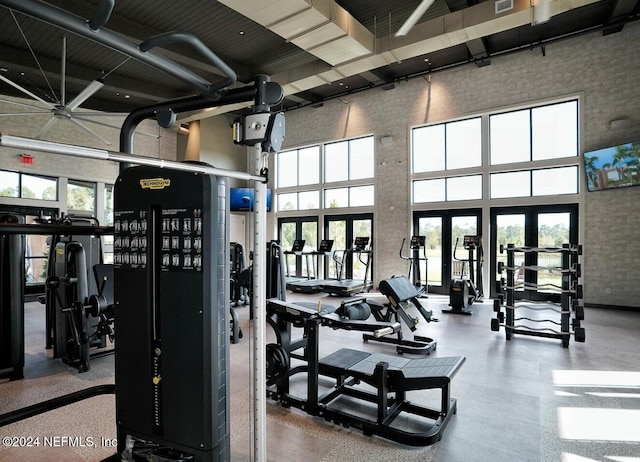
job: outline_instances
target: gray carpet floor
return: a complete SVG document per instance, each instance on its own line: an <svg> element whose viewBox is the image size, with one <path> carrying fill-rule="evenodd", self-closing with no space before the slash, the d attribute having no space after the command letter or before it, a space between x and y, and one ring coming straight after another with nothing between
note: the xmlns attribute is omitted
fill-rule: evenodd
<svg viewBox="0 0 640 462"><path fill-rule="evenodd" d="M458 399L458 408L440 442L427 447L408 447L311 417L296 409L286 409L271 401L267 407L267 446L269 461L343 462L350 461L456 462L485 461L640 462L640 312L605 309L587 309L585 315L586 343L571 342L569 348L563 348L559 340L520 336L507 341L503 332L490 331L490 320L493 316L492 303L473 304L473 316L441 314L447 300L433 295L425 302L440 322L419 324L416 334L435 338L439 344L432 357L465 356L466 362L452 382L451 395ZM0 428L0 437L39 438L40 446L22 447L0 445L0 461L100 461L116 452L111 445L116 435L114 395L102 395ZM51 351L44 348L44 307L37 303L26 303L26 363L24 380L0 381L0 414L95 385L114 383L113 355L93 360L90 372L80 373L51 356ZM252 453L251 416L251 330L247 307L239 310L244 336L240 343L231 345L230 388L232 461L249 461ZM321 333L321 353L326 354L344 347L394 354L393 346L362 342L361 333L324 329ZM329 304L339 304L339 299L310 295L309 300L321 298ZM431 390L416 395L415 400L432 400Z"/></svg>

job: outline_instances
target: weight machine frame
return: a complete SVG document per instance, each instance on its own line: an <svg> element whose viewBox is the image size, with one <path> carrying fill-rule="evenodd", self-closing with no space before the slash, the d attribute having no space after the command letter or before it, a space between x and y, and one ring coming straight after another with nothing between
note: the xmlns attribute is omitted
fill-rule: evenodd
<svg viewBox="0 0 640 462"><path fill-rule="evenodd" d="M0 5L28 15L121 52L177 78L196 90L198 94L137 109L126 118L120 131L120 152L116 152L12 136L0 133L0 146L119 162L122 168L132 165L145 165L217 175L253 182L255 191L254 227L253 293L254 305L258 311L254 321L254 344L259 346L254 351L254 458L258 461L266 461L266 355L264 345L266 323L263 268L265 264L264 254L267 217L267 160L269 152L277 152L282 144L284 133L284 115L270 113L270 107L279 103L284 96L282 87L264 75L257 76L253 84L238 88L226 88L236 81L236 74L214 53L197 39L189 34L173 32L153 37L139 44L133 43L127 38L104 28L112 11L114 0L102 0L98 14L89 21L38 0L0 0ZM253 113L235 124L234 128L244 122L248 128L235 141L246 146L255 163L255 173L240 172L137 156L132 156L134 129L145 119L155 118L165 128L170 127L176 113L253 101ZM209 82L184 67L153 51L155 47L178 41L184 42L196 49L223 73L223 79L214 83ZM47 406L44 402L40 412L46 412ZM256 131L250 127L262 127Z"/></svg>
<svg viewBox="0 0 640 462"><path fill-rule="evenodd" d="M268 322L274 329L279 344L273 345L270 363L286 362L280 367L270 367L275 373L269 378L267 395L285 407L296 407L313 416L321 417L336 424L359 429L367 436L376 435L403 444L414 446L426 446L439 441L448 423L457 410L456 400L450 397L450 382L465 361L465 357L429 358L411 359L377 353L373 354L361 351L343 348L321 359L319 351L319 332L321 327L371 332L376 337L397 333L401 328L399 323L364 320L350 320L339 315L340 308L334 313L270 299L267 303ZM406 400L408 390L440 389L440 406L434 408ZM372 417L350 412L346 404L337 403L343 395L355 400L371 407ZM305 398L298 396L291 391L292 379L300 374L307 374ZM416 418L417 428L405 428L403 424L394 425L397 418L402 421L407 415ZM335 384L322 393L321 381L335 379ZM303 335L295 340L291 337L293 327L303 329ZM290 367L291 358L303 361L302 365ZM373 392L358 386L362 381L374 388Z"/></svg>

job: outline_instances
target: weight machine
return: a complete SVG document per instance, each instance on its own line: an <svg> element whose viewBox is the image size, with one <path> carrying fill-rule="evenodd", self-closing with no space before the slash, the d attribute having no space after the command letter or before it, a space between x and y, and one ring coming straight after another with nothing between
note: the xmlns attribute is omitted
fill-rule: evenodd
<svg viewBox="0 0 640 462"><path fill-rule="evenodd" d="M463 248L468 251L468 255L467 259L461 259L457 258L456 253L458 246L459 238L456 238L456 242L453 253L453 259L462 263L459 278L455 278L451 281L449 293L449 303L451 309L441 311L448 313L470 315L474 313L468 307L477 301L482 301L484 296L483 285L483 267L484 257L482 241L482 237L474 235L464 235L463 240ZM469 277L466 276L467 266L469 271Z"/></svg>
<svg viewBox="0 0 640 462"><path fill-rule="evenodd" d="M112 303L105 304L105 299L113 300L112 270L103 266L100 225L97 219L66 216L40 223L44 226L56 224L67 231L51 235L44 300L46 308L47 332L47 348L53 348L53 356L83 372L90 369L90 359L113 353L113 349L104 349L107 345L107 338L113 343L114 335L113 310ZM111 234L113 229L109 228Z"/></svg>
<svg viewBox="0 0 640 462"><path fill-rule="evenodd" d="M0 346L0 378L21 379L24 375L24 356L25 352L24 339L24 297L25 267L24 263L25 251L25 240L23 235L8 233L2 228L20 223L22 217L15 214L5 213L0 216L0 257Z"/></svg>
<svg viewBox="0 0 640 462"><path fill-rule="evenodd" d="M416 325L420 322L420 317L411 317L408 313L412 308L419 312L423 320L428 323L438 320L432 317L432 312L424 308L419 299L421 294L413 284L405 276L399 276L381 281L379 285L380 292L388 298L388 304L370 303L375 320L383 322L403 322L413 333L416 329ZM394 344L398 354L408 353L413 354L428 355L437 348L437 342L429 337L414 335L412 340L403 338L401 329L395 338L390 336L375 337L369 334L363 334L363 340Z"/></svg>
<svg viewBox="0 0 640 462"><path fill-rule="evenodd" d="M158 35L137 44L104 28L113 9L105 1L94 19L80 18L43 2L28 0L5 0L4 6L85 37L137 59L180 80L197 91L196 95L163 102L135 110L124 120L120 135L120 152L111 152L0 134L0 145L119 162L123 170L115 189L130 190L135 194L116 194L116 210L122 217L141 218L142 211L150 221L148 231L153 237L144 248L122 247L119 254L147 255L146 263L121 263L114 271L115 316L117 324L129 326L119 333L116 354L116 402L118 453L109 459L119 461L122 453L133 459L136 439L145 440L145 454L161 459L187 459L199 462L230 460L226 381L229 375L228 361L220 361L229 343L226 321L229 307L228 255L229 239L221 223L226 220L228 195L223 177L255 182L255 198L254 295L259 314L254 321L255 343L258 347L254 357L254 458L260 461L266 460L265 367L263 344L265 323L262 268L265 241L267 164L268 154L279 150L284 137L284 115L271 113L270 107L279 104L284 96L282 87L265 76L257 76L253 84L230 89L237 76L219 57L192 35L175 32ZM134 131L141 121L154 117L162 127L169 128L176 122L176 113L253 101L253 113L234 121L234 142L251 147L256 167L256 174L218 169L204 165L186 164L132 155ZM203 235L213 238L203 243L202 258L192 249L165 259L157 220L168 218L196 219L196 210L201 210L212 220L204 228ZM213 84L152 49L175 42L183 42L195 48L223 74ZM114 386L103 386L46 402L5 418L0 415L0 424L28 417L99 394L114 392ZM177 306L183 307L185 300L192 309L179 317ZM188 296L172 287L192 289ZM206 275L215 277L197 277L197 266ZM192 269L187 269L187 255L191 260ZM194 335L184 335L191 327ZM208 321L219 320L212 326Z"/></svg>
<svg viewBox="0 0 640 462"><path fill-rule="evenodd" d="M277 343L267 345L267 395L285 407L296 407L311 415L323 418L336 424L359 429L366 435L376 435L403 444L414 446L427 446L440 440L444 430L457 408L456 400L450 397L449 387L452 379L465 361L465 357L427 358L411 359L344 348L321 358L319 354L319 333L322 327L370 332L374 338L399 332L400 326L398 322L369 321L361 319L368 317L365 298L342 303L335 312L271 299L267 303L268 322L275 330ZM433 408L407 399L408 391L440 388L440 406ZM296 394L294 389L300 376L306 376L305 390ZM352 411L345 403L340 404L340 398L345 396L356 402ZM302 329L302 337L292 339L293 327ZM327 381L333 381L334 385L325 387ZM301 361L300 365L294 365L293 361ZM403 425L397 425L396 420L401 421Z"/></svg>
<svg viewBox="0 0 640 462"><path fill-rule="evenodd" d="M107 336L113 338L112 315L101 297L100 284L94 283L93 267L102 262L99 235L113 234L113 228L100 226L95 219L64 217L35 224L23 224L18 215L4 215L0 227L1 250L0 275L3 295L0 310L3 321L2 325L3 349L12 360L12 366L0 368L6 375L16 379L23 378L22 370L24 366L24 235L51 235L51 241L47 270L46 292L44 298L46 317L46 349L53 349L53 356L75 367L81 372L88 370L90 358L112 353L114 350L105 350Z"/></svg>

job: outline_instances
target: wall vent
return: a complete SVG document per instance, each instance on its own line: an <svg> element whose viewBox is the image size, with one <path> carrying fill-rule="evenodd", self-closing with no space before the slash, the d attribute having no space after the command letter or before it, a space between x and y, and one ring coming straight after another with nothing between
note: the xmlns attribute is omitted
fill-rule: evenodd
<svg viewBox="0 0 640 462"><path fill-rule="evenodd" d="M495 14L497 14L505 12L514 8L514 1L512 0L497 0L495 3Z"/></svg>

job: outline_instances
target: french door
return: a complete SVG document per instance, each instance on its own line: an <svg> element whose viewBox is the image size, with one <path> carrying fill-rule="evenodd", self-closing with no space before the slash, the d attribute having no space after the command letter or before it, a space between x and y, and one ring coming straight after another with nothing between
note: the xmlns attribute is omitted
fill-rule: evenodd
<svg viewBox="0 0 640 462"><path fill-rule="evenodd" d="M278 221L278 238L284 252L292 249L295 240L305 240L303 252L307 254L318 249L318 222L316 217L295 217L293 218L280 218ZM291 253L285 253L285 258L287 271L287 275L291 276L316 278L319 275L314 274L314 264L310 264L309 260L315 257L298 255Z"/></svg>
<svg viewBox="0 0 640 462"><path fill-rule="evenodd" d="M350 249L356 237L364 237L369 239L369 246L372 246L373 236L373 214L359 214L355 215L325 216L325 238L334 240L333 251L333 261L329 261L325 268L325 277L329 279L336 279L340 277L344 279L364 279L368 264L368 275L373 274L372 267L372 254L356 255L345 251Z"/></svg>
<svg viewBox="0 0 640 462"><path fill-rule="evenodd" d="M500 246L511 244L518 246L545 247L560 247L565 243L578 244L578 204L567 205L491 208L491 243L492 255L490 269L496 280L507 275L497 273L498 262L506 263L506 253L500 253ZM546 253L517 253L515 255L515 267L540 266L550 269L541 271L530 271L520 267L514 274L516 285L516 298L542 301L547 300L556 300L559 296L562 281L561 273L558 269L561 265L560 254ZM491 297L497 297L495 284L491 284ZM531 290L535 285L538 290Z"/></svg>
<svg viewBox="0 0 640 462"><path fill-rule="evenodd" d="M463 275L468 276L469 266L461 261L468 258L468 252L462 248L464 235L479 235L481 228L481 209L465 209L463 210L425 211L416 211L413 218L414 234L425 236L425 242L427 261L420 261L421 267L422 283L428 285L428 292L447 295L449 291L449 287L452 279Z"/></svg>

